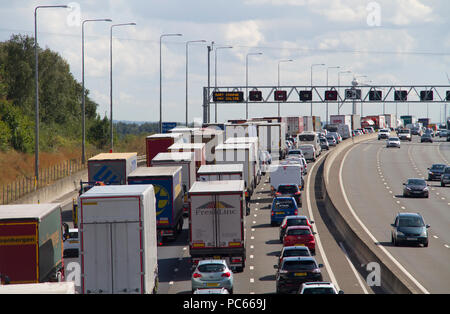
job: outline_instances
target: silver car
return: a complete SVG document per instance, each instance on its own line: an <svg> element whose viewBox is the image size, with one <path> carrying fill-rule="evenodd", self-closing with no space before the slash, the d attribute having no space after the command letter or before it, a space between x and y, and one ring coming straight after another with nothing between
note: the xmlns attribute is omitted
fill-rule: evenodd
<svg viewBox="0 0 450 314"><path fill-rule="evenodd" d="M397 137L390 137L386 142L386 146L387 148L392 147L396 147L400 148L400 139Z"/></svg>
<svg viewBox="0 0 450 314"><path fill-rule="evenodd" d="M198 289L211 288L224 288L228 290L231 295L233 292L233 273L227 264L225 260L216 260L203 260L199 262L191 277L192 288L192 292L194 292Z"/></svg>

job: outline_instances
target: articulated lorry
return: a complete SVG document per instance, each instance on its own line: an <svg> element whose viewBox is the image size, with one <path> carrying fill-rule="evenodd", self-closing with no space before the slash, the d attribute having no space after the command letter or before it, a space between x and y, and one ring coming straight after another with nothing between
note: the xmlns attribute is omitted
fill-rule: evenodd
<svg viewBox="0 0 450 314"><path fill-rule="evenodd" d="M105 184L127 184L127 175L137 168L137 153L102 153L93 157L88 160L88 181L93 183L98 182L102 182Z"/></svg>
<svg viewBox="0 0 450 314"><path fill-rule="evenodd" d="M163 133L159 134L155 134L146 137L146 166L150 168L152 159L160 152L168 152L168 148L172 145L176 143L182 143L186 140L183 138L183 134L179 133Z"/></svg>
<svg viewBox="0 0 450 314"><path fill-rule="evenodd" d="M243 271L246 260L246 249L245 216L244 211L246 207L244 193L244 181L240 180L231 180L227 181L218 181L196 182L189 192L190 202L189 229L189 251L193 268L199 261L207 259L225 259L230 267L239 271Z"/></svg>
<svg viewBox="0 0 450 314"><path fill-rule="evenodd" d="M150 184L154 186L154 191L156 199L156 219L159 241L160 243L167 239L175 239L181 232L183 225L183 200L182 177L182 166L154 166L152 167L139 167L128 176L128 185L146 185Z"/></svg>
<svg viewBox="0 0 450 314"><path fill-rule="evenodd" d="M0 205L0 274L8 278L9 284L37 283L61 281L64 277L63 244L64 229L61 216L62 211L60 203L52 203L48 204L34 204Z"/></svg>
<svg viewBox="0 0 450 314"><path fill-rule="evenodd" d="M157 241L154 186L150 185L130 185L112 186L96 186L80 196L79 220L81 284L81 293L86 294L144 294L157 292L158 280Z"/></svg>

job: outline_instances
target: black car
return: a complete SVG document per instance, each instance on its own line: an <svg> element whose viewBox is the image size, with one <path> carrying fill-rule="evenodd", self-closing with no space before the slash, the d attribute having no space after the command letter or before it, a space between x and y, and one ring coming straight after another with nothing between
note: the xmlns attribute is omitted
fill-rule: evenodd
<svg viewBox="0 0 450 314"><path fill-rule="evenodd" d="M276 196L289 196L294 198L299 208L302 204L301 197L301 193L300 189L297 185L289 184L280 184L276 192Z"/></svg>
<svg viewBox="0 0 450 314"><path fill-rule="evenodd" d="M428 233L427 229L431 226L424 223L423 217L418 213L399 213L396 218L393 224L390 225L393 227L391 234L391 240L393 245L397 246L404 242L408 242L412 243L423 244L424 248L428 246Z"/></svg>
<svg viewBox="0 0 450 314"><path fill-rule="evenodd" d="M303 282L322 281L322 274L320 269L323 265L317 263L314 257L287 257L282 260L281 266L274 265L274 268L277 269L276 278L276 293L296 293Z"/></svg>
<svg viewBox="0 0 450 314"><path fill-rule="evenodd" d="M446 166L445 164L434 164L430 167L432 168L428 168L428 179L429 181L436 180L434 179L440 180L441 176L443 173Z"/></svg>
<svg viewBox="0 0 450 314"><path fill-rule="evenodd" d="M418 178L414 178L412 179L408 179L406 183L403 183L404 187L403 191L403 195L404 197L411 196L421 196L427 198L429 197L429 191L428 186L425 180L423 179Z"/></svg>
<svg viewBox="0 0 450 314"><path fill-rule="evenodd" d="M433 140L431 134L424 133L421 137L420 141L421 143L424 142L428 142L433 143Z"/></svg>

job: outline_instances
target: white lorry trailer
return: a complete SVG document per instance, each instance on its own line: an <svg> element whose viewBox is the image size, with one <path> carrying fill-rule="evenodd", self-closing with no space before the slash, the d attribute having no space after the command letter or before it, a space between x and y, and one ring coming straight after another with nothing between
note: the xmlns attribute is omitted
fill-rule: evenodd
<svg viewBox="0 0 450 314"><path fill-rule="evenodd" d="M121 186L96 186L80 196L79 225L80 244L81 290L82 294L139 294L156 293L158 282L157 239L154 189L152 185L123 185Z"/></svg>
<svg viewBox="0 0 450 314"><path fill-rule="evenodd" d="M216 165L227 164L242 164L244 168L244 178L246 191L245 192L246 199L249 201L251 197L256 186L256 181L255 179L257 174L256 169L257 171L256 161L254 160L253 145L251 144L221 144L216 147Z"/></svg>
<svg viewBox="0 0 450 314"><path fill-rule="evenodd" d="M197 181L213 181L234 180L243 180L244 174L244 170L243 164L238 163L236 164L207 165L201 166L197 173Z"/></svg>
<svg viewBox="0 0 450 314"><path fill-rule="evenodd" d="M232 269L239 271L243 270L245 266L246 256L246 244L245 221L244 209L246 208L244 193L244 180L230 180L226 181L220 181L196 182L189 192L190 204L189 227L189 250L193 268L199 261L207 259L224 259Z"/></svg>
<svg viewBox="0 0 450 314"><path fill-rule="evenodd" d="M253 145L254 159L256 162L256 185L258 185L260 181L261 177L261 167L259 158L260 156L259 141L258 137L231 137L231 138L226 139L225 144L246 144L248 143Z"/></svg>

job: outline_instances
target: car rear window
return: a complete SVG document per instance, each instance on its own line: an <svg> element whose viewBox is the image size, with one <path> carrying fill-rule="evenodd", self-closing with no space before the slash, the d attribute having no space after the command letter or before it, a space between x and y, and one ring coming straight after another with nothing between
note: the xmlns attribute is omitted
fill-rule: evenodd
<svg viewBox="0 0 450 314"><path fill-rule="evenodd" d="M287 226L307 226L307 219L301 218L292 218L287 220Z"/></svg>
<svg viewBox="0 0 450 314"><path fill-rule="evenodd" d="M290 229L292 230L288 230L287 235L309 235L311 234L309 229Z"/></svg>
<svg viewBox="0 0 450 314"><path fill-rule="evenodd" d="M309 251L305 249L300 249L302 250L296 249L294 250L285 250L282 257L288 257L305 256L310 256Z"/></svg>
<svg viewBox="0 0 450 314"><path fill-rule="evenodd" d="M311 270L315 269L317 268L317 264L313 260L299 261L295 260L297 261L284 261L282 268L282 270L291 271Z"/></svg>
<svg viewBox="0 0 450 314"><path fill-rule="evenodd" d="M294 203L292 199L286 199L282 200L279 200L275 201L274 209L285 209L294 207Z"/></svg>
<svg viewBox="0 0 450 314"><path fill-rule="evenodd" d="M315 135L311 134L306 134L302 135L299 135L299 140L302 141L314 141L315 137Z"/></svg>
<svg viewBox="0 0 450 314"><path fill-rule="evenodd" d="M443 165L433 165L431 169L436 170L441 170L445 168L447 166Z"/></svg>
<svg viewBox="0 0 450 314"><path fill-rule="evenodd" d="M334 290L332 288L328 287L318 287L314 288L307 288L303 290L303 294L336 294Z"/></svg>
<svg viewBox="0 0 450 314"><path fill-rule="evenodd" d="M206 264L198 266L198 270L201 272L207 273L222 272L225 270L225 266L222 264Z"/></svg>
<svg viewBox="0 0 450 314"><path fill-rule="evenodd" d="M278 192L286 194L292 194L298 192L298 187L294 185L292 185L286 186L288 185L282 186L280 185L278 188Z"/></svg>

